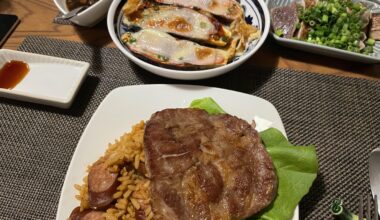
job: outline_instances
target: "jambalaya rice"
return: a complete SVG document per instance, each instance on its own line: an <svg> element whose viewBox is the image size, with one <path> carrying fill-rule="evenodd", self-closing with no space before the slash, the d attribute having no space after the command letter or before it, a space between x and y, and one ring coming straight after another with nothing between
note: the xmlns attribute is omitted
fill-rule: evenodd
<svg viewBox="0 0 380 220"><path fill-rule="evenodd" d="M128 220L136 219L136 215L144 215L147 220L153 219L154 215L152 211L150 196L150 181L144 173L138 168L145 163L145 157L143 147L144 121L141 122L133 126L131 132L123 135L117 140L113 144L109 144L108 148L103 156L98 161L106 163L111 171L119 174L118 180L120 184L117 188L117 192L113 196L116 202L113 206L107 209L104 215L106 220ZM83 180L83 185L75 185L75 187L80 193L76 197L80 202L81 211L89 209L88 194L87 175ZM89 172L90 167L89 165L88 170Z"/></svg>

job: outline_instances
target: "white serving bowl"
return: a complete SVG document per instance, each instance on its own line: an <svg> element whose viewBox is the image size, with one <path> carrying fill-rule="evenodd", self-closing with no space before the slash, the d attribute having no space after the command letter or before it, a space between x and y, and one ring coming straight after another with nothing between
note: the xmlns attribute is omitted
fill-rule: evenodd
<svg viewBox="0 0 380 220"><path fill-rule="evenodd" d="M147 62L137 57L120 41L119 34L119 27L121 20L121 14L120 10L127 0L113 0L108 12L107 21L108 30L114 43L131 61L148 71L161 76L169 78L185 80L195 80L208 78L220 75L235 69L246 61L261 47L268 35L270 27L270 17L268 9L264 1L260 0L250 1L252 0L240 0L241 4L245 9L245 16L252 16L252 25L258 26L261 31L261 36L259 39L252 42L246 52L241 56L237 57L231 62L223 66L215 68L202 70L184 70L172 69L155 65L152 63Z"/></svg>
<svg viewBox="0 0 380 220"><path fill-rule="evenodd" d="M109 7L112 2L112 0L100 0L81 12L76 16L69 20L78 25L87 27L91 27L95 25L99 22L105 17ZM66 0L54 0L55 3L58 8L63 14L67 14L69 11L66 4Z"/></svg>

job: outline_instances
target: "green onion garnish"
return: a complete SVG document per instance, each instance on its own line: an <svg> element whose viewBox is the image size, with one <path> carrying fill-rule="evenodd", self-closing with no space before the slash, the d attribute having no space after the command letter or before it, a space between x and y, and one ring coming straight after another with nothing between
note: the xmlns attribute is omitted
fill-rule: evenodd
<svg viewBox="0 0 380 220"><path fill-rule="evenodd" d="M371 38L369 38L366 43L368 44L366 45L373 46L375 45L375 40Z"/></svg>
<svg viewBox="0 0 380 220"><path fill-rule="evenodd" d="M370 53L371 49L368 47L373 47L375 43L374 39L369 39L365 42L366 48L359 49L359 42L366 38L365 37L362 32L363 28L367 25L362 20L362 16L368 9L361 3L355 3L351 0L320 0L315 6L304 9L300 9L299 14L299 20L308 26L308 32L305 41L321 45L325 45L354 52L366 54ZM281 36L283 33L275 31L276 35Z"/></svg>
<svg viewBox="0 0 380 220"><path fill-rule="evenodd" d="M337 219L344 220L358 220L358 216L354 214L344 207L343 202L344 201L338 198L333 200L331 205L330 209L332 213Z"/></svg>
<svg viewBox="0 0 380 220"><path fill-rule="evenodd" d="M279 36L280 38L283 34L283 31L281 29L277 29L276 31L275 29L275 35Z"/></svg>

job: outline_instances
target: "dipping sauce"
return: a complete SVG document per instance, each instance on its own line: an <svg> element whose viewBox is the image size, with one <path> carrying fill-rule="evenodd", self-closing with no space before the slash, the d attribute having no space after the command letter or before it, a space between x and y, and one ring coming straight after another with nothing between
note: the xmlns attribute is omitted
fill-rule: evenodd
<svg viewBox="0 0 380 220"><path fill-rule="evenodd" d="M70 11L76 8L83 6L89 6L97 2L99 0L66 0L66 4L69 11Z"/></svg>
<svg viewBox="0 0 380 220"><path fill-rule="evenodd" d="M26 75L29 71L29 67L28 64L22 61L15 60L11 60L5 64L4 65L0 70L0 88L11 89L13 89L18 83L22 81L22 80Z"/></svg>

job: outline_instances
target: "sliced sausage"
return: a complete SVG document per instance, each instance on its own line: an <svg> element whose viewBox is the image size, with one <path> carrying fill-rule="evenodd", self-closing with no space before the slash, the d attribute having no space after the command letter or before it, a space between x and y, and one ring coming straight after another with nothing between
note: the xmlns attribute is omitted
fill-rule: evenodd
<svg viewBox="0 0 380 220"><path fill-rule="evenodd" d="M137 210L135 216L136 220L146 220L145 212L144 211L140 209L141 210Z"/></svg>
<svg viewBox="0 0 380 220"><path fill-rule="evenodd" d="M77 208L74 208L70 215L69 219L72 220L80 220L80 216L81 212L80 211L80 207L75 207Z"/></svg>
<svg viewBox="0 0 380 220"><path fill-rule="evenodd" d="M116 191L119 184L118 178L118 174L110 171L105 163L95 163L91 168L88 177L89 206L93 209L101 209L106 207L112 203L113 199L113 195Z"/></svg>
<svg viewBox="0 0 380 220"><path fill-rule="evenodd" d="M80 220L105 220L105 217L103 216L104 212L92 210L88 212L84 215L83 216Z"/></svg>
<svg viewBox="0 0 380 220"><path fill-rule="evenodd" d="M69 218L71 220L105 220L105 217L103 217L104 212L92 210L91 209L85 210L81 212L80 211L80 207L76 207L72 212Z"/></svg>

